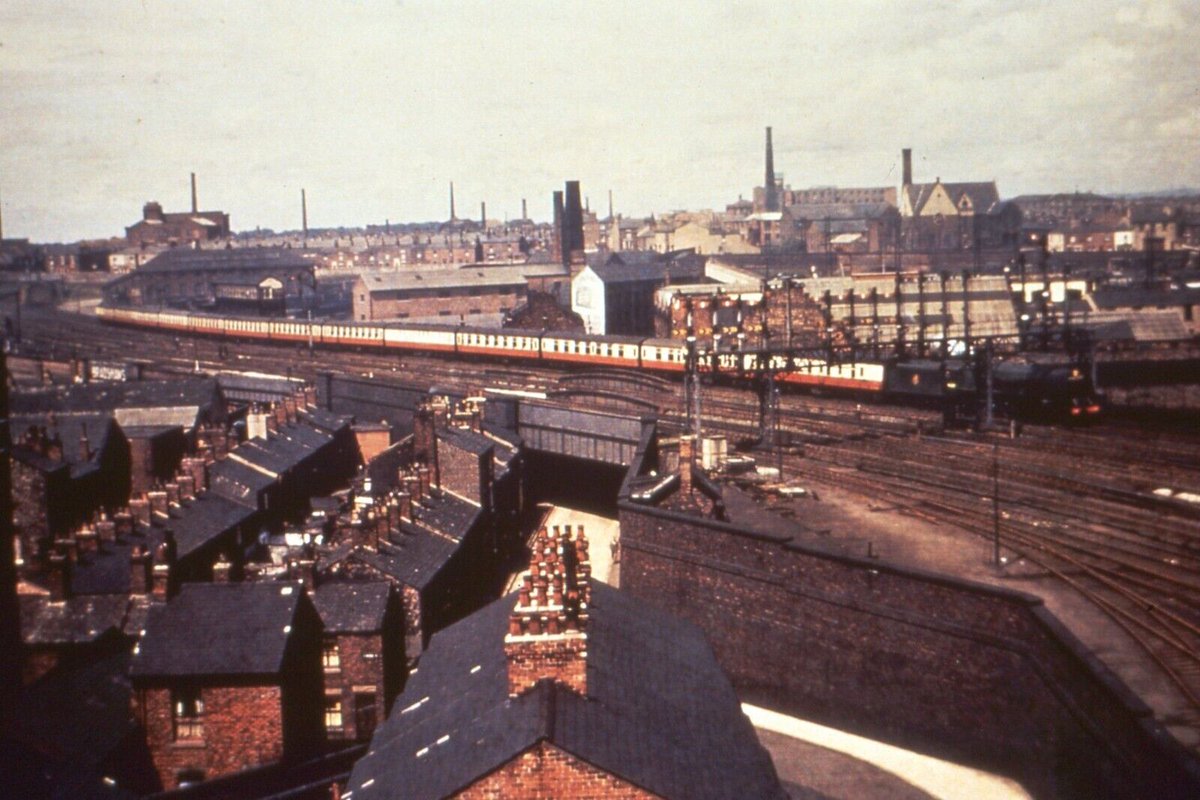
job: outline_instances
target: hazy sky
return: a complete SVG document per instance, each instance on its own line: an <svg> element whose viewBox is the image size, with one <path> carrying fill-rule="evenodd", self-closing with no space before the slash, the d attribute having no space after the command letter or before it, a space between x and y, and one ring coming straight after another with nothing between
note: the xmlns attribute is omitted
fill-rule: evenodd
<svg viewBox="0 0 1200 800"><path fill-rule="evenodd" d="M717 3L429 2L63 2L0 3L0 192L5 236L50 241L120 235L151 198L178 212L189 208L188 172L198 173L201 208L229 211L235 229L300 227L300 187L308 189L310 226L330 226L446 218L448 181L454 180L460 216L476 216L484 199L491 218L518 217L523 196L534 218L549 217L551 191L578 178L593 207L606 211L609 188L623 213L721 207L763 180L763 126L774 126L776 167L791 185L895 185L901 147L914 147L916 180L997 180L1002 195L1059 190L1134 191L1200 185L1200 3L1176 2L758 2Z"/></svg>

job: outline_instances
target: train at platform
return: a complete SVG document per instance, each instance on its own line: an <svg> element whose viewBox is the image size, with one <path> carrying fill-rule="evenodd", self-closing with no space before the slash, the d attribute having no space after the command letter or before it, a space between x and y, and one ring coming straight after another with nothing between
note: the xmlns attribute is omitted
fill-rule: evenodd
<svg viewBox="0 0 1200 800"><path fill-rule="evenodd" d="M777 384L822 393L893 402L939 405L950 415L961 418L978 406L989 383L994 410L1024 419L1075 422L1096 417L1103 408L1087 371L1069 363L998 363L989 382L981 376L977 365L966 359L926 360L887 359L875 361L797 353L715 350L673 339L427 324L371 323L241 317L177 310L100 305L95 312L102 321L189 335L307 346L314 348L345 348L575 367L626 369L681 376L693 366L702 374L732 381L749 380L771 372Z"/></svg>

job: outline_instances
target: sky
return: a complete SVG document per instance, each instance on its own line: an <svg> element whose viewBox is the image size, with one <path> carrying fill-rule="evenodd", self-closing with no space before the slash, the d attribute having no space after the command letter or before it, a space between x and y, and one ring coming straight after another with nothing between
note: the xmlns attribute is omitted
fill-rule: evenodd
<svg viewBox="0 0 1200 800"><path fill-rule="evenodd" d="M592 208L606 214L609 189L618 213L639 216L679 209L721 208L762 183L764 126L773 126L776 168L792 187L898 185L901 147L913 147L915 180L996 180L1002 196L1055 191L1136 192L1200 186L1200 5L1194 1L919 2L586 2L219 2L5 0L0 6L0 200L4 236L50 242L123 235L150 199L175 212L190 209L189 172L197 173L200 207L229 212L235 230L300 228L300 188L307 191L310 228L447 219L449 182L454 181L459 216L477 217L483 200L491 219L519 218L524 197L535 220L550 218L552 191L578 179Z"/></svg>

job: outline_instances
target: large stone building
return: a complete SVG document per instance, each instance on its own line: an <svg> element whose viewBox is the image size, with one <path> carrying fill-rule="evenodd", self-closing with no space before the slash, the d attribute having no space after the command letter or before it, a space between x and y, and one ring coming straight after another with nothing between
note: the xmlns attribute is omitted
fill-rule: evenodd
<svg viewBox="0 0 1200 800"><path fill-rule="evenodd" d="M162 245L175 246L223 240L230 237L230 219L228 214L220 211L198 211L194 206L192 212L164 212L161 203L153 201L146 203L143 209L143 218L133 225L126 228L126 238L131 246L142 248Z"/></svg>
<svg viewBox="0 0 1200 800"><path fill-rule="evenodd" d="M406 320L412 322L487 325L499 326L505 316L527 302L530 285L557 281L564 286L568 279L565 267L556 263L496 266L469 265L459 268L366 272L360 274L353 287L353 314L356 321Z"/></svg>
<svg viewBox="0 0 1200 800"><path fill-rule="evenodd" d="M907 250L926 251L1016 248L1020 240L1022 214L1014 203L1001 201L995 182L945 183L938 176L933 183L913 183L911 150L905 149L903 153L903 172L899 206L904 244Z"/></svg>
<svg viewBox="0 0 1200 800"><path fill-rule="evenodd" d="M104 288L104 298L107 303L145 306L214 307L253 313L275 314L311 308L316 296L315 258L311 253L283 248L257 248L201 250L174 248L162 253L133 271L108 282Z"/></svg>

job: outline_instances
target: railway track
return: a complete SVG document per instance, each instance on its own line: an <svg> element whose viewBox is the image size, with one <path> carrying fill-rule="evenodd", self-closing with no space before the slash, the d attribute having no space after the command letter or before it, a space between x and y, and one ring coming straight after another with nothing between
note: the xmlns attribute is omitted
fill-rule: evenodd
<svg viewBox="0 0 1200 800"><path fill-rule="evenodd" d="M778 409L778 430L788 452L778 454L788 473L894 506L933 523L990 539L998 532L1002 549L1078 593L1124 631L1186 702L1187 711L1177 723L1200 731L1200 506L1153 494L1159 488L1200 493L1200 434L1151 434L1113 426L1070 431L1029 426L1017 440L942 430L940 415L917 409L862 405L846 400L784 395ZM222 359L219 342L105 327L93 320L52 318L27 320L27 337L52 355L152 359L166 375L201 370L259 369L311 379L326 371L393 376L426 386L434 384L471 392L488 385L547 391L565 385L563 370L458 364L442 359L374 353L310 353L303 347L240 343ZM756 440L760 433L756 398L747 390L714 385L703 390L702 410L705 429L739 439ZM626 394L656 403L667 426L683 427L682 390L629 382ZM993 464L997 469L1001 515L997 526L992 508Z"/></svg>

